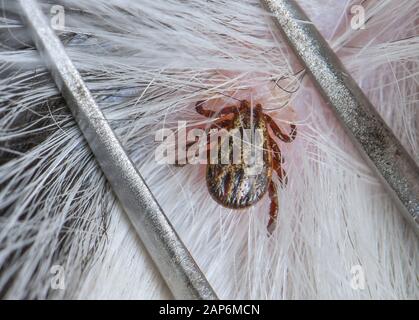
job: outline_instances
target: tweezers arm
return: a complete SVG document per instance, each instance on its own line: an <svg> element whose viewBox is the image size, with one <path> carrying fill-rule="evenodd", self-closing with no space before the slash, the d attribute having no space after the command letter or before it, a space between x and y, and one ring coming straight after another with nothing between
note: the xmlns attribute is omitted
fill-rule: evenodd
<svg viewBox="0 0 419 320"><path fill-rule="evenodd" d="M45 61L58 87L66 101L103 172L154 262L175 298L180 299L218 299L203 274L182 242L148 188L145 182L124 150L120 143L66 52L61 42L52 29L36 1L32 0L18 0L22 17L30 30L39 52Z"/></svg>
<svg viewBox="0 0 419 320"><path fill-rule="evenodd" d="M414 228L415 232L419 235L419 170L418 166L386 124L360 88L346 70L336 55L304 12L294 0L262 0L267 8L273 13L274 19L296 55L309 72L323 97L332 108L351 137L361 153L371 166L376 171L395 200L401 211Z"/></svg>

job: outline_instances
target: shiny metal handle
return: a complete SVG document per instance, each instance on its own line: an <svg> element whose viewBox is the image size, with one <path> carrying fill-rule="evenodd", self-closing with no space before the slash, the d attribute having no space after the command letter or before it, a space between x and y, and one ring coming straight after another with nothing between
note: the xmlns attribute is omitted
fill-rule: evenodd
<svg viewBox="0 0 419 320"><path fill-rule="evenodd" d="M148 188L145 182L124 150L120 143L66 52L61 42L55 34L36 1L32 0L18 0L21 15L35 40L36 46L51 72L58 87L64 97L102 170L153 260L175 298L180 299L217 299L216 295L192 257L180 239Z"/></svg>
<svg viewBox="0 0 419 320"><path fill-rule="evenodd" d="M331 106L363 156L379 175L402 212L414 228L415 232L419 235L419 167L394 135L360 88L346 70L336 55L304 12L294 0L263 0L264 5L273 13L275 21L291 47L303 65L307 68L324 99Z"/></svg>

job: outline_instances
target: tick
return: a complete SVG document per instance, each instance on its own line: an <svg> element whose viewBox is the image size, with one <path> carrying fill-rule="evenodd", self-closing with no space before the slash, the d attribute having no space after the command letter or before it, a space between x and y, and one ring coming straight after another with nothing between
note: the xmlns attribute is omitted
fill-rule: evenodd
<svg viewBox="0 0 419 320"><path fill-rule="evenodd" d="M249 207L257 203L268 192L270 200L269 220L267 228L270 235L275 228L278 214L278 199L276 182L272 178L275 172L281 185L285 185L287 181L286 174L282 167L283 161L280 149L275 138L287 143L291 142L296 138L297 130L294 124L290 125L290 135L283 133L272 117L265 113L259 102L253 109L248 101L244 100L238 105L228 106L217 112L203 107L204 102L200 101L196 103L196 112L207 118L217 118L209 129L222 128L228 130L237 129L242 135L245 129L258 130L261 134L263 149L263 161L256 173L248 174L247 165L243 162L236 164L232 163L226 164L217 163L213 164L208 163L206 170L206 182L209 192L214 200L222 206L233 209L241 209ZM249 151L243 146L242 154ZM221 144L217 147L220 155ZM269 131L270 127L273 136Z"/></svg>

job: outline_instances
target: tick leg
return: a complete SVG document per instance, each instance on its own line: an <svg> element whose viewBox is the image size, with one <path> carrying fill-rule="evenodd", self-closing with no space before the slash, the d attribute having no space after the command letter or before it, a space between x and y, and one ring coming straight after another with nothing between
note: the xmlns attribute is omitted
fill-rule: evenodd
<svg viewBox="0 0 419 320"><path fill-rule="evenodd" d="M232 123L227 114L213 122L209 129L205 129L206 135L207 146L206 151L208 155L211 149L210 138L211 134L210 130L213 129L217 129L224 128L228 130L230 129ZM187 154L189 149L198 142L196 141L191 141L186 143L185 154ZM176 152L175 166L182 167L186 164L180 164L179 161L178 156L178 152Z"/></svg>
<svg viewBox="0 0 419 320"><path fill-rule="evenodd" d="M265 114L265 118L266 120L269 124L272 129L273 133L281 140L288 143L293 141L296 137L297 133L297 130L296 125L292 124L290 125L291 129L291 131L289 135L283 133L276 123L269 115Z"/></svg>
<svg viewBox="0 0 419 320"><path fill-rule="evenodd" d="M228 106L223 108L223 109L217 114L222 115L237 114L239 111L238 107L235 105L231 105L233 106Z"/></svg>
<svg viewBox="0 0 419 320"><path fill-rule="evenodd" d="M229 129L230 129L232 122L230 118L229 119L229 114L225 114L227 115L224 115L220 118L213 122L210 127L207 131L213 129L219 129L223 128L228 130Z"/></svg>
<svg viewBox="0 0 419 320"><path fill-rule="evenodd" d="M282 167L282 163L284 162L279 148L275 141L271 138L270 137L270 142L273 155L272 162L273 166L273 170L275 171L277 175L279 180L283 186L287 184L288 180L285 170Z"/></svg>
<svg viewBox="0 0 419 320"><path fill-rule="evenodd" d="M179 149L177 149L175 155L175 164L173 164L177 167L182 167L186 165L188 163L179 163L178 152ZM190 141L192 142L187 142L185 148L185 155L187 155L187 153L190 147L194 145L196 142L194 141Z"/></svg>
<svg viewBox="0 0 419 320"><path fill-rule="evenodd" d="M205 110L203 106L204 102L205 101L198 101L195 105L196 112L208 118L213 118L215 116L216 112L211 110L206 109Z"/></svg>
<svg viewBox="0 0 419 320"><path fill-rule="evenodd" d="M203 108L204 101L198 101L195 106L197 113L198 113L208 118L212 118L218 115L221 116L239 112L237 106L233 105L232 106L228 106L220 110L219 112Z"/></svg>
<svg viewBox="0 0 419 320"><path fill-rule="evenodd" d="M284 169L282 168L281 163L274 159L273 162L273 168L277 175L280 182L282 186L285 186L288 182L288 178Z"/></svg>
<svg viewBox="0 0 419 320"><path fill-rule="evenodd" d="M276 160L280 163L284 163L285 162L281 152L277 143L270 137L269 138L271 147L273 154L274 159L278 159Z"/></svg>
<svg viewBox="0 0 419 320"><path fill-rule="evenodd" d="M275 230L277 222L278 211L279 207L278 200L277 189L275 183L271 180L270 184L269 185L269 197L271 201L270 206L270 218L267 227L267 229L270 236L274 230Z"/></svg>

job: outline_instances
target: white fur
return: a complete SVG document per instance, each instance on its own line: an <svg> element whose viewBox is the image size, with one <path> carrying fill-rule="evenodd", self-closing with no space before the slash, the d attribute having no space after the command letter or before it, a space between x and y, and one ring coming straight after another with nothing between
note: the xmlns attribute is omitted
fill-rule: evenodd
<svg viewBox="0 0 419 320"><path fill-rule="evenodd" d="M272 79L293 79L299 69L257 0L233 1L191 1L65 0L67 31L87 35L86 40L67 43L67 49L121 140L181 237L221 298L288 299L325 299L418 298L418 242L375 175L360 157L341 127L306 76L296 94L290 95L273 85ZM53 105L44 118L55 120L48 126L32 127L29 123L18 132L7 129L20 113L58 95L53 83L48 77L41 83L39 74L45 73L35 51L27 50L0 51L0 72L10 67L18 68L17 74L0 80L0 112L9 110L0 120L0 142L8 141L19 135L29 136L50 129L52 134L37 146L0 167L0 208L5 210L0 217L0 290L6 290L7 298L171 298L168 291L118 204L64 104ZM278 227L270 238L266 236L269 202L267 198L246 211L229 210L212 201L206 187L203 167L191 165L180 168L158 165L154 162L154 131L163 127L176 128L176 120L188 120L190 126L209 122L193 110L197 100L219 98L217 107L238 102L222 95L235 95L262 102L266 108L277 108L289 100L291 106L271 113L285 131L290 121L297 121L299 132L297 140L289 145L280 144L290 184L279 190L280 208ZM349 27L349 1L304 1L300 2L340 56L344 63L411 154L419 160L417 121L419 56L419 40L414 30L419 4L415 1L367 1L367 17L371 17L366 30L356 31ZM51 265L63 265L65 273L66 290L50 290ZM350 284L352 267L362 265L366 281L365 290L354 290ZM12 25L19 30L19 21L2 19L0 23ZM26 83L22 79L33 79L37 85Z"/></svg>

